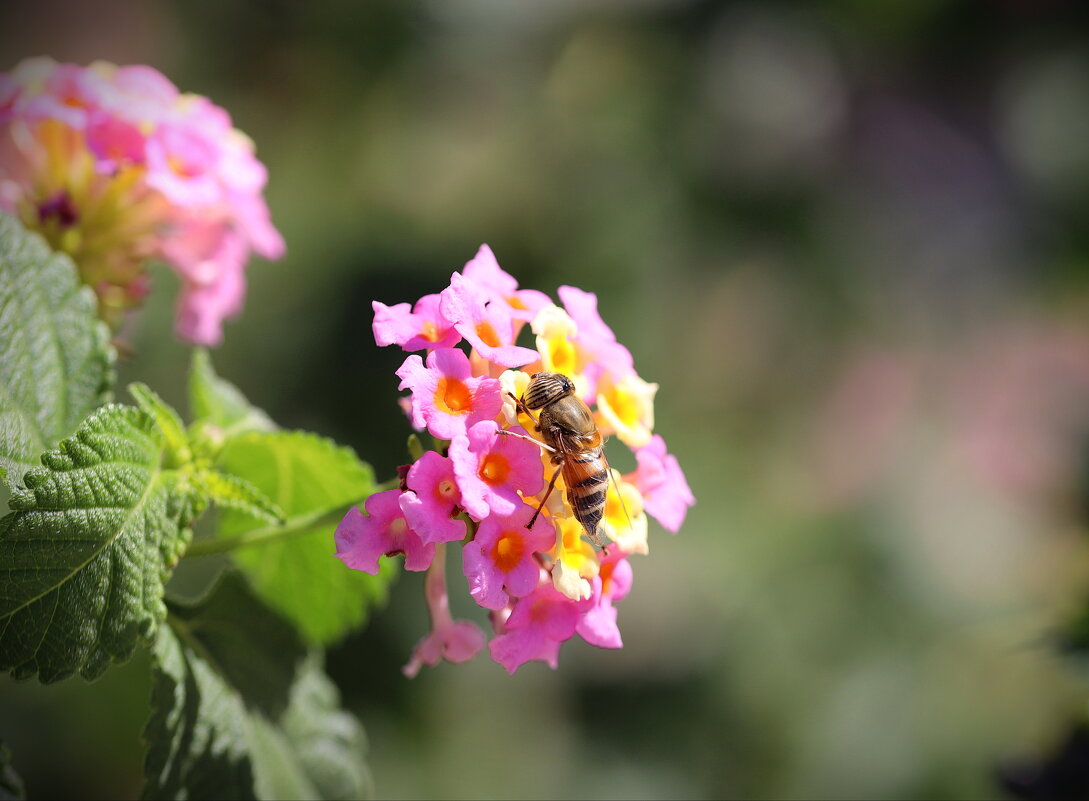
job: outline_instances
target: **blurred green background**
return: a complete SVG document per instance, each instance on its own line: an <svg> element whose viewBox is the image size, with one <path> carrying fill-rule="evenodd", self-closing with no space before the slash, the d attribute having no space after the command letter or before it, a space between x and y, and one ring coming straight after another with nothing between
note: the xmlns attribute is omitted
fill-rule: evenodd
<svg viewBox="0 0 1089 801"><path fill-rule="evenodd" d="M633 353L641 376L658 383L657 428L681 462L698 502L676 538L651 523L651 556L634 558L635 589L619 607L625 647L616 653L568 642L556 673L535 662L511 677L484 656L465 666L442 665L409 682L398 671L427 625L420 575L404 574L366 629L329 652L327 667L367 729L380 798L977 798L998 794L997 765L1046 753L1086 710L1086 685L1050 639L1089 596L1089 458L1089 16L1079 2L686 2L682 0L432 0L428 2L61 2L7 3L0 12L3 69L28 56L154 64L183 89L209 95L254 139L271 176L267 198L290 251L282 263L252 263L245 314L229 326L215 366L284 426L311 429L352 446L386 479L403 460L408 425L395 404L400 353L373 345L370 300L398 303L440 290L483 241L524 285L550 291L567 282L598 293L602 315ZM52 687L0 679L0 731L33 798L137 797L150 681L140 656L91 686L74 679ZM182 408L188 352L170 337L174 278L159 269L152 301L125 332L136 353L120 368L121 381L144 380ZM452 580L454 612L481 620L459 578Z"/></svg>

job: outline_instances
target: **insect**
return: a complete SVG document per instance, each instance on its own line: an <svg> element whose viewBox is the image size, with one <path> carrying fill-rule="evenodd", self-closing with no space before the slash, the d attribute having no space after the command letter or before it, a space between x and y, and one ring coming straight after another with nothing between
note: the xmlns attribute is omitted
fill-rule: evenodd
<svg viewBox="0 0 1089 801"><path fill-rule="evenodd" d="M518 410L531 418L543 436L546 449L552 452L551 462L557 466L542 501L526 527L532 526L555 486L558 476L562 473L567 489L566 497L577 519L596 546L603 547L604 541L597 531L604 512L610 472L603 448L603 441L588 406L576 396L573 382L561 373L539 372L533 374L522 398L515 398Z"/></svg>

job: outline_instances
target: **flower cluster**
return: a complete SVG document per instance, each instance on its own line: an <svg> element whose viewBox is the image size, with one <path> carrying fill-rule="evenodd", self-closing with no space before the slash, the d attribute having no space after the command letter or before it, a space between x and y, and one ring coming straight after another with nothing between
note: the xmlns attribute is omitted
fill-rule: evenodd
<svg viewBox="0 0 1089 801"><path fill-rule="evenodd" d="M374 301L373 332L378 345L396 345L411 353L396 372L407 395L401 403L415 430L428 432L436 444L401 471L400 487L371 495L364 503L366 514L353 507L335 532L337 555L348 567L375 574L382 556L403 555L406 570L429 571L425 589L433 630L419 643L404 673L413 677L422 665L469 660L483 647L485 635L472 623L451 618L445 579L446 545L461 542L462 569L473 600L489 612L495 635L488 644L491 656L511 673L528 660L542 660L555 668L560 644L577 634L591 644L612 649L622 646L615 605L628 593L632 581L631 554L647 554L647 514L675 533L694 499L679 465L653 430L653 401L657 386L637 376L631 355L599 316L595 295L566 285L559 288L560 306L544 293L519 287L485 244L442 292L392 306ZM573 381L577 396L591 408L600 434L614 436L634 451L636 469L625 476L613 470L600 530L613 542L598 551L587 539L567 500L563 481L533 421L517 403L536 372L561 373ZM535 347L522 347L516 341L527 324ZM555 491L547 493L555 475Z"/></svg>
<svg viewBox="0 0 1089 801"><path fill-rule="evenodd" d="M182 93L159 72L148 66L117 66L99 61L86 67L42 58L24 60L11 73L0 73L0 207L42 233L54 247L72 254L84 281L98 292L102 316L116 327L124 310L140 303L147 291L146 263L161 258L177 272L182 286L176 312L176 331L181 338L196 344L216 344L222 339L222 320L241 311L245 290L244 270L251 251L271 260L282 256L285 244L271 222L262 194L268 174L255 156L253 142L233 126L227 112L204 97Z"/></svg>

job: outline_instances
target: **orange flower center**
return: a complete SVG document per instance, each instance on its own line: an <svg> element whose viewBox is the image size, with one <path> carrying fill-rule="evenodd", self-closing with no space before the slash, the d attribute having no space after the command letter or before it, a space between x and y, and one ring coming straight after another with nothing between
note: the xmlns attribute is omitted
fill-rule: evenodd
<svg viewBox="0 0 1089 801"><path fill-rule="evenodd" d="M174 155L167 156L167 164L171 171L180 177L185 178L189 178L195 176L197 171L193 169L181 158Z"/></svg>
<svg viewBox="0 0 1089 801"><path fill-rule="evenodd" d="M606 562L600 565L599 575L602 585L601 594L606 595L609 593L613 574L616 562Z"/></svg>
<svg viewBox="0 0 1089 801"><path fill-rule="evenodd" d="M504 572L508 572L516 566L521 559L525 549L525 543L518 531L509 531L503 533L497 540L492 549L491 557L495 565Z"/></svg>
<svg viewBox="0 0 1089 801"><path fill-rule="evenodd" d="M434 396L435 405L441 411L452 414L464 414L472 409L472 397L470 389L462 380L454 378L444 377L439 380Z"/></svg>
<svg viewBox="0 0 1089 801"><path fill-rule="evenodd" d="M510 472L510 466L508 460L503 455L495 453L488 453L480 463L479 474L482 479L487 483L491 485L497 485L505 482Z"/></svg>
<svg viewBox="0 0 1089 801"><path fill-rule="evenodd" d="M420 334L426 340L433 342L437 342L440 338L440 332L436 323L432 321L426 321L423 325Z"/></svg>
<svg viewBox="0 0 1089 801"><path fill-rule="evenodd" d="M500 347L501 341L492 325L488 321L484 321L477 324L475 329L478 336L484 343L490 347Z"/></svg>

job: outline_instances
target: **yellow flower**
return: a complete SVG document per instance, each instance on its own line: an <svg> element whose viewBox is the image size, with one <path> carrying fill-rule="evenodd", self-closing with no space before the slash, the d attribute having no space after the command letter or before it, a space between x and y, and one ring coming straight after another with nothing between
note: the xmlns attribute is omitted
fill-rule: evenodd
<svg viewBox="0 0 1089 801"><path fill-rule="evenodd" d="M574 517L557 519L557 542L549 554L554 562L551 572L554 588L572 600L576 601L591 597L592 588L589 580L598 575L599 567L596 553L591 545L582 538L583 528Z"/></svg>
<svg viewBox="0 0 1089 801"><path fill-rule="evenodd" d="M659 384L646 382L633 373L628 374L616 381L611 374L605 373L599 382L597 402L599 417L598 426L604 432L613 431L625 444L634 449L645 446L650 440L654 423L653 400Z"/></svg>
<svg viewBox="0 0 1089 801"><path fill-rule="evenodd" d="M550 305L541 309L534 318L531 324L531 329L536 336L537 349L541 356L541 370L549 372L560 373L570 378L575 385L577 395L584 398L589 387L589 382L583 373L587 362L587 356L575 340L578 331L576 323L561 307Z"/></svg>
<svg viewBox="0 0 1089 801"><path fill-rule="evenodd" d="M611 470L614 484L609 487L602 524L605 533L622 552L629 554L647 554L649 550L647 540L648 528L647 517L644 512L642 495L636 486L622 479L618 471Z"/></svg>

